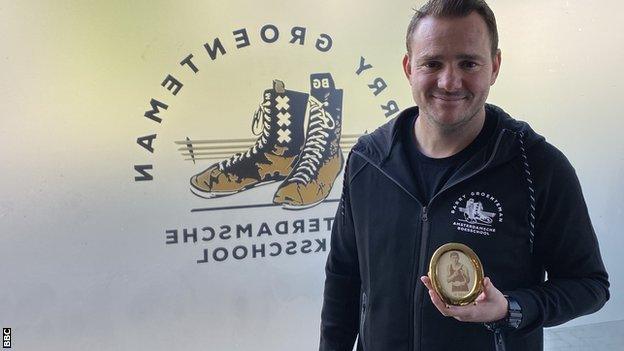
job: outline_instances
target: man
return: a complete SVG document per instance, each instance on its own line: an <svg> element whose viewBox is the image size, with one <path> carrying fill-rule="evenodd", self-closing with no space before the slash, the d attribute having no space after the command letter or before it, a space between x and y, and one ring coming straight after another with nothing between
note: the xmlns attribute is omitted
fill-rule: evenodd
<svg viewBox="0 0 624 351"><path fill-rule="evenodd" d="M452 262L449 263L447 267L447 273L446 282L451 285L451 292L461 292L466 293L470 292L470 288L468 284L470 283L470 277L466 268L459 260L459 255L457 251L452 251L450 255Z"/></svg>
<svg viewBox="0 0 624 351"><path fill-rule="evenodd" d="M578 180L572 167L563 154L523 122L515 120L499 108L485 103L490 87L496 80L502 62L494 14L483 0L431 0L414 15L407 32L407 53L402 62L417 106L404 111L395 119L358 141L347 161L342 198L332 232L331 249L327 262L321 333L320 350L352 350L356 337L358 350L408 351L463 350L541 350L543 346L543 327L556 325L600 309L609 298L608 280ZM433 289L427 274L429 260L436 249L447 242L458 242L470 246L481 259L486 276L481 294L474 305L447 307Z"/></svg>

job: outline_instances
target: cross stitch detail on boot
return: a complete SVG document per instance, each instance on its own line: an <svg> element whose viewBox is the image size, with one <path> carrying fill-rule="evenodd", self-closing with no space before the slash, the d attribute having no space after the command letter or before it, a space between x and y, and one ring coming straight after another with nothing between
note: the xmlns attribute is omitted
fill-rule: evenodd
<svg viewBox="0 0 624 351"><path fill-rule="evenodd" d="M305 111L309 94L295 91L286 90L283 82L274 79L272 89L266 90L263 95L263 99L253 117L252 124L252 132L259 137L245 153L238 153L225 160L214 164L202 172L191 177L190 182L190 189L195 195L206 198L211 198L231 195L261 185L283 180L291 173L301 151L304 141L304 123Z"/></svg>

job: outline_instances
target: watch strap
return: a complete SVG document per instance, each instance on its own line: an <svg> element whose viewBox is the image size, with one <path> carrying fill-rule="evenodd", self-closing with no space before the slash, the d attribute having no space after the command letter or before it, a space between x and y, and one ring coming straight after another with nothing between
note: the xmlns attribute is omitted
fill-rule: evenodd
<svg viewBox="0 0 624 351"><path fill-rule="evenodd" d="M491 331L509 330L513 330L518 329L522 321L522 309L521 307L515 298L509 296L505 296L508 302L508 308L507 315L503 318L497 321L483 323L486 328Z"/></svg>

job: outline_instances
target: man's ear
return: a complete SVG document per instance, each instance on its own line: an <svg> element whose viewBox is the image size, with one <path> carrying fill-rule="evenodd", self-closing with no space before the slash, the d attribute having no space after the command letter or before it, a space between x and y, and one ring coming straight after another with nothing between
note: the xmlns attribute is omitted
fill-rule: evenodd
<svg viewBox="0 0 624 351"><path fill-rule="evenodd" d="M410 60L409 53L406 53L403 58L403 60L402 64L404 73L408 80L410 79L411 75L411 64Z"/></svg>
<svg viewBox="0 0 624 351"><path fill-rule="evenodd" d="M501 61L501 50L497 48L497 51L494 57L493 56L492 69L491 81L490 85L493 85L496 81L498 75L500 71Z"/></svg>

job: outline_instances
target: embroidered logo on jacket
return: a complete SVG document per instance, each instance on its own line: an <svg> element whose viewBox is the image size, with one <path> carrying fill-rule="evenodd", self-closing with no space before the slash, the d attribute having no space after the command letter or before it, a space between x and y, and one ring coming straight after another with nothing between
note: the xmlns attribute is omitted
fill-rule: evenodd
<svg viewBox="0 0 624 351"><path fill-rule="evenodd" d="M483 192L471 192L468 194L464 194L455 201L450 212L453 216L453 226L459 231L487 236L496 232L495 223L503 223L503 210L502 205L493 195Z"/></svg>

